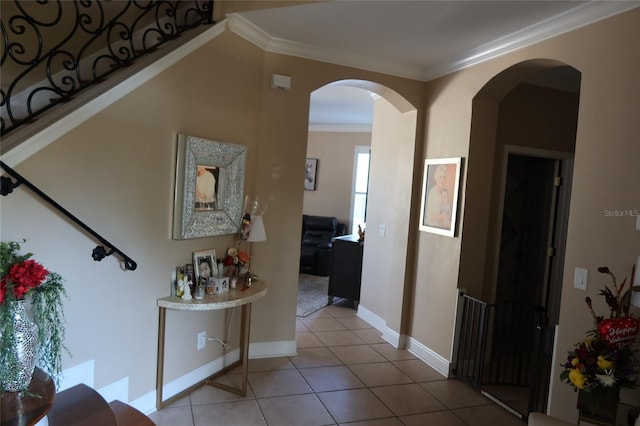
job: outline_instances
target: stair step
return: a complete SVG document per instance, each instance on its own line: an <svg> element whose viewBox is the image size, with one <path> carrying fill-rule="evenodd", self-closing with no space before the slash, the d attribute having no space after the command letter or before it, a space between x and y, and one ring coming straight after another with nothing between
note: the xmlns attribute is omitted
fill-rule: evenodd
<svg viewBox="0 0 640 426"><path fill-rule="evenodd" d="M57 394L52 407L47 416L49 426L113 426L117 425L116 415L109 405L99 393L90 387L83 384L79 384L63 391Z"/></svg>
<svg viewBox="0 0 640 426"><path fill-rule="evenodd" d="M117 419L117 426L155 426L155 424L146 416L138 410L118 400L114 400L109 404Z"/></svg>

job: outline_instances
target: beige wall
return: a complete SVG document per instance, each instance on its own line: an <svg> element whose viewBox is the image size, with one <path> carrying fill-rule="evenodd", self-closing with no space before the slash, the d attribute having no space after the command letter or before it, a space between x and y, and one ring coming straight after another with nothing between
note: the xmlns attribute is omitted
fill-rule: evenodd
<svg viewBox="0 0 640 426"><path fill-rule="evenodd" d="M418 106L422 107L420 82L264 52L230 32L226 32L16 166L16 170L138 262L138 270L123 272L114 256L97 263L90 258L95 243L23 188L2 201L2 240L28 240L23 249L34 252L38 260L64 277L70 300L66 303L67 343L73 355L64 359L65 370L94 359L96 389L129 377L129 400L154 400L158 309L155 300L170 294L170 272L179 264L190 263L192 251L214 248L220 255L234 242L231 236L175 241L171 239L176 138L178 132L247 146L245 193L262 196L269 204L264 217L268 241L253 246L252 270L268 283L268 295L253 305L251 356L287 355L295 352L295 317L303 194L301 181L307 149L309 94L326 83L347 78L359 78L387 85ZM166 382L183 377L222 355L221 348L210 342L204 351L196 351L196 334L205 329L210 336L225 337L229 312L198 313L167 312ZM268 84L272 73L291 75L293 84L290 91L272 90ZM239 312L233 316L232 346L236 347Z"/></svg>
<svg viewBox="0 0 640 426"><path fill-rule="evenodd" d="M316 191L304 191L303 213L308 215L335 216L339 221L348 225L350 230L350 223L351 201L355 150L355 146L371 146L371 133L353 132L309 132L307 143L307 158L318 158L317 182Z"/></svg>
<svg viewBox="0 0 640 426"><path fill-rule="evenodd" d="M602 265L608 265L620 275L627 275L640 252L640 236L634 229L635 217L606 217L604 209L637 209L640 199L636 182L640 182L640 170L635 165L640 154L640 146L637 142L639 105L637 99L640 94L640 57L636 54L640 49L636 28L640 25L640 10L636 10L512 53L428 83L427 90L430 105L427 114L428 127L425 142L428 157L460 156L469 157L467 167L491 171L474 161L490 162L494 153L470 156L469 136L471 131L473 97L496 75L515 64L532 59L547 58L573 66L582 73L582 81L575 154L575 164L566 253L562 303L554 369L565 358L566 352L592 325L583 301L586 294L596 299L598 312L604 312L604 302L597 295L601 282L595 269ZM468 180L463 178L462 216L459 238L449 238L421 232L417 254L418 261L412 321L411 336L446 358L450 358L461 242L469 232L474 238L482 234L484 223L470 217L477 211L485 211L487 185L481 193L477 182ZM570 387L558 381L558 371L553 371L551 412L568 420L576 421L575 394ZM579 266L591 271L588 292L573 289L573 270ZM477 122L487 136L494 133L496 124ZM477 192L467 192L472 186Z"/></svg>
<svg viewBox="0 0 640 426"><path fill-rule="evenodd" d="M19 165L16 169L137 261L138 271L124 273L111 257L97 264L89 258L94 243L22 188L2 201L2 240L28 239L25 249L36 253L36 258L65 277L69 294L67 343L75 357L65 359L65 369L94 358L98 388L129 376L131 400L149 395L155 388L157 314L156 299L169 293L169 272L178 264L188 263L193 250L212 248L222 251L233 242L230 236L176 242L170 239L175 159L175 138L178 131L247 146L246 192L262 196L270 202L264 218L269 241L254 245L252 268L268 283L269 295L253 305L252 351L278 350L294 340L298 259L303 196L301 181L307 149L309 94L329 82L347 78L373 81L391 88L417 110L417 146L413 147L414 163L390 163L381 173L403 172L413 177L413 186L385 205L384 219L374 221L374 229L386 220L389 242L407 257L390 259L379 268L398 268L398 261L408 264L402 298L384 307L385 292L362 300L394 330L405 333L444 359L450 359L462 242L469 234L481 239L490 217L471 218L474 211L485 211L486 187L467 181L467 171L477 168L490 175L493 155L470 155L474 97L494 76L513 65L532 59L546 58L572 65L582 73L574 174L560 322L555 365L591 325L583 300L585 295L593 296L597 310L603 313L604 303L596 296L600 282L594 268L605 264L623 276L640 253L640 235L634 229L635 217L606 217L604 209L637 209L640 148L638 143L640 107L639 9L620 15L424 84L420 82L261 51L251 44L227 32ZM456 239L417 231L422 160L427 157L467 157L463 177ZM205 328L210 335L224 335L225 321L223 313L168 313L167 376L171 381L221 355L220 349L210 344L205 351L195 351L196 333ZM553 372L551 413L573 421L576 417L575 395L568 386L560 383ZM591 270L588 292L572 289L573 269L578 266ZM273 72L292 76L292 91L271 90L268 83ZM495 132L495 124L474 122L473 129L484 125L486 135ZM370 283L379 288L390 274L382 274ZM373 249L375 240L367 238L367 250ZM407 315L406 329L399 318Z"/></svg>

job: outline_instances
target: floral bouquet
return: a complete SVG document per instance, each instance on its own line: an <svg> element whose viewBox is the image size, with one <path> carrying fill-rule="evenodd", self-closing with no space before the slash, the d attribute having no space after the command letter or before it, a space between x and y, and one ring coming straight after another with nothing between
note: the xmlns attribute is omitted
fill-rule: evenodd
<svg viewBox="0 0 640 426"><path fill-rule="evenodd" d="M0 381L5 388L14 386L16 382L16 371L20 355L24 351L22 340L16 333L16 317L24 308L28 295L31 306L33 322L37 327L37 356L38 364L58 381L62 368L62 351L67 349L64 345L65 330L63 308L63 298L66 294L61 276L46 269L39 263L32 259L32 253L20 254L20 243L13 242L0 242L0 337ZM26 387L28 384L19 387Z"/></svg>
<svg viewBox="0 0 640 426"><path fill-rule="evenodd" d="M226 255L223 261L224 267L232 267L230 275L231 276L239 277L241 273L243 268L249 263L250 259L250 255L246 252L234 247L230 247L227 251Z"/></svg>
<svg viewBox="0 0 640 426"><path fill-rule="evenodd" d="M563 364L564 370L560 375L561 380L573 386L576 391L595 392L611 390L618 390L623 387L635 387L638 370L638 359L632 345L638 333L639 327L638 320L629 316L629 310L631 291L637 290L630 287L624 292L626 279L619 287L614 274L606 267L599 267L598 272L611 276L613 287L605 286L598 294L604 296L610 310L610 319L605 319L596 315L590 298L586 296L585 300L594 321L594 329L588 332L586 338L575 345L574 349L568 351L567 361ZM633 280L634 270L631 271Z"/></svg>

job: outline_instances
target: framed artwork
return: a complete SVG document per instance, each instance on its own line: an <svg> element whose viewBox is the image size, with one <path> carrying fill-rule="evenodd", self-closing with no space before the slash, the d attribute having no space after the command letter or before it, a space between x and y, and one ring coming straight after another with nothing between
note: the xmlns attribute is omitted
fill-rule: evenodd
<svg viewBox="0 0 640 426"><path fill-rule="evenodd" d="M237 231L242 215L246 150L244 146L225 143L186 135L178 134L174 202L173 239L187 239L229 234L233 234Z"/></svg>
<svg viewBox="0 0 640 426"><path fill-rule="evenodd" d="M207 283L211 277L213 277L217 269L215 250L207 250L203 251L199 251L193 252L193 263L194 267L195 277L194 283L199 283L203 278Z"/></svg>
<svg viewBox="0 0 640 426"><path fill-rule="evenodd" d="M419 230L453 237L455 233L459 186L462 158L446 158L442 159L425 159L422 189L422 198Z"/></svg>
<svg viewBox="0 0 640 426"><path fill-rule="evenodd" d="M313 191L316 190L317 168L318 163L318 159L312 158L307 158L305 166L305 174L304 189Z"/></svg>

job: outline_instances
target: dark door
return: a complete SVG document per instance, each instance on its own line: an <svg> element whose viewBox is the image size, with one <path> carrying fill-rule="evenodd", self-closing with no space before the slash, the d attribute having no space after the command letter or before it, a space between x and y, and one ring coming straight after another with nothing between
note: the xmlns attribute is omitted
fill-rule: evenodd
<svg viewBox="0 0 640 426"><path fill-rule="evenodd" d="M509 154L505 190L496 291L496 304L516 304L520 306L529 306L531 310L521 308L510 311L510 317L497 320L493 322L491 350L491 358L497 360L507 356L512 357L520 351L526 361L522 366L524 372L500 371L501 377L519 377L518 382L490 378L491 384L486 390L509 407L526 416L531 411L545 409L552 351L553 333L560 299L561 277L563 258L568 199L568 192L562 185L568 186L568 178L563 183L562 174L570 175L570 163L556 159L513 154ZM522 344L506 336L519 336Z"/></svg>

